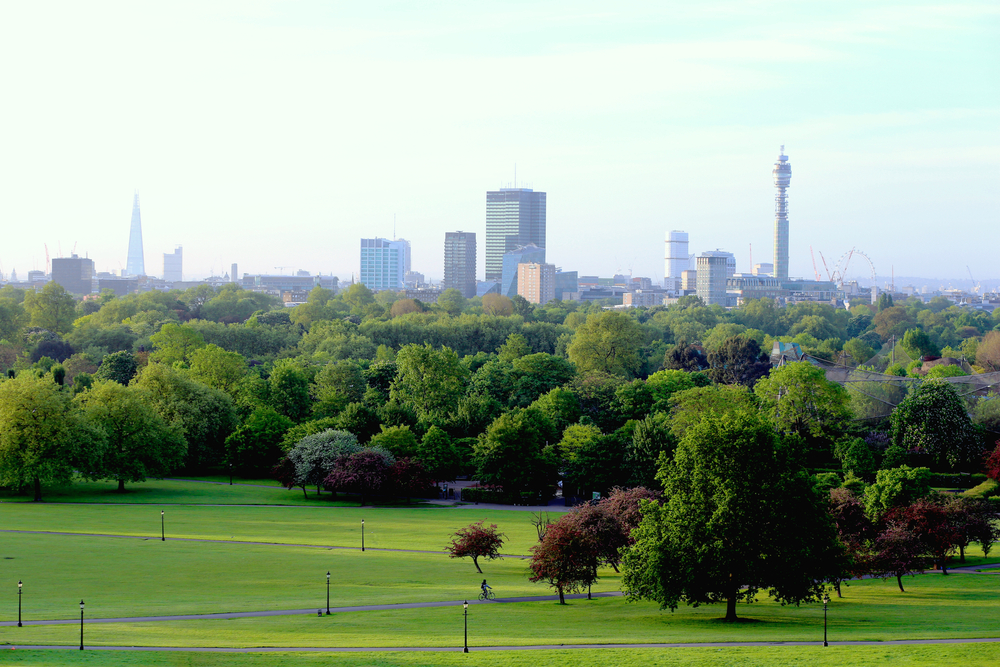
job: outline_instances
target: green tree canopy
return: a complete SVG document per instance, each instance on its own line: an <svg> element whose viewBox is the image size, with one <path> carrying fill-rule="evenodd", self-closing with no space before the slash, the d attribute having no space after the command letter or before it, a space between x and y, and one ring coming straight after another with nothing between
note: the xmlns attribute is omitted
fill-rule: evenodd
<svg viewBox="0 0 1000 667"><path fill-rule="evenodd" d="M101 456L92 459L93 466L79 472L92 479L106 479L118 481L118 492L124 492L126 483L144 482L148 476L162 477L171 472L183 462L186 446L179 424L169 424L152 407L150 398L141 388L124 386L116 381L98 381L91 389L76 396L74 400L80 407L85 417L105 434Z"/></svg>
<svg viewBox="0 0 1000 667"><path fill-rule="evenodd" d="M459 401L465 393L465 387L468 380L468 371L453 350L444 346L437 351L430 344L422 345L405 345L396 356L398 375L391 385L390 398L411 405L421 419L431 422L437 420L444 421L458 406Z"/></svg>
<svg viewBox="0 0 1000 667"><path fill-rule="evenodd" d="M74 299L63 287L54 281L50 281L38 292L30 290L24 295L24 307L30 317L30 326L37 327L60 334L65 334L71 330L76 315Z"/></svg>
<svg viewBox="0 0 1000 667"><path fill-rule="evenodd" d="M974 430L967 410L953 385L944 380L932 380L922 382L896 406L890 417L892 443L912 452L928 456L934 465L942 468L976 464L981 460L982 444Z"/></svg>
<svg viewBox="0 0 1000 667"><path fill-rule="evenodd" d="M600 372L633 377L638 373L642 365L639 353L646 341L645 334L638 322L627 314L615 311L606 311L599 314L590 315L585 323L578 327L567 350L569 358L582 373Z"/></svg>
<svg viewBox="0 0 1000 667"><path fill-rule="evenodd" d="M753 599L763 589L781 603L796 603L820 600L825 582L841 574L843 564L837 535L823 499L816 492L811 481L782 444L771 423L757 414L743 411L708 417L689 429L678 446L675 458L661 469L660 478L664 485L666 502L662 507L649 503L643 505L643 521L633 533L636 542L625 554L623 587L630 599L650 599L673 611L682 601L692 605L726 602L726 621L736 621L736 601Z"/></svg>

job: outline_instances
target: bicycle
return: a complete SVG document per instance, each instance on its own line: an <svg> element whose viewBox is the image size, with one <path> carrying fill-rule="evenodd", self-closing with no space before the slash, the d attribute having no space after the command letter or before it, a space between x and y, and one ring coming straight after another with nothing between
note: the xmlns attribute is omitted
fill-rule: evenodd
<svg viewBox="0 0 1000 667"><path fill-rule="evenodd" d="M479 600L495 600L495 595L491 589L484 589L479 596Z"/></svg>

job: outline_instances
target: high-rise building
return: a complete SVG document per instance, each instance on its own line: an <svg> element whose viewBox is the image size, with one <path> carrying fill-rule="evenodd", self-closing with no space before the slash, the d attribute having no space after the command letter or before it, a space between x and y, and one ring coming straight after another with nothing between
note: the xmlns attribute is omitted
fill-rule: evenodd
<svg viewBox="0 0 1000 667"><path fill-rule="evenodd" d="M447 289L451 288L460 291L467 299L476 296L476 234L458 231L445 233L444 258L444 276L441 288Z"/></svg>
<svg viewBox="0 0 1000 667"><path fill-rule="evenodd" d="M361 239L360 254L360 274L359 281L373 291L386 290L398 291L403 288L406 268L409 264L408 255L409 243L401 240L391 241L381 238Z"/></svg>
<svg viewBox="0 0 1000 667"><path fill-rule="evenodd" d="M137 191L134 196L134 200L130 228L128 251L125 271L126 275L133 276L145 276L141 221L139 199Z"/></svg>
<svg viewBox="0 0 1000 667"><path fill-rule="evenodd" d="M52 269L52 280L63 287L66 291L72 294L83 295L91 294L94 290L94 281L95 275L94 262L88 258L79 258L75 253L68 258L55 258L51 259Z"/></svg>
<svg viewBox="0 0 1000 667"><path fill-rule="evenodd" d="M690 268L688 249L688 233L675 230L668 233L666 239L665 268L663 289L672 290L678 289L682 272Z"/></svg>
<svg viewBox="0 0 1000 667"><path fill-rule="evenodd" d="M724 257L726 260L725 264L727 277L732 277L736 272L736 262L735 255L729 252L718 250L712 251L707 251L702 253L702 257Z"/></svg>
<svg viewBox="0 0 1000 667"><path fill-rule="evenodd" d="M555 298L561 300L568 300L568 295L579 291L579 277L577 271L562 271L557 269L555 276Z"/></svg>
<svg viewBox="0 0 1000 667"><path fill-rule="evenodd" d="M774 251L774 277L780 280L787 280L789 275L789 231L787 197L787 189L790 185L791 167L782 144L778 159L775 163L772 173L775 186L778 190L775 200Z"/></svg>
<svg viewBox="0 0 1000 667"><path fill-rule="evenodd" d="M758 263L753 266L752 271L752 275L765 276L772 276L774 271L774 267L773 263Z"/></svg>
<svg viewBox="0 0 1000 667"><path fill-rule="evenodd" d="M530 244L515 249L504 254L502 258L501 287L500 295L511 297L518 294L518 265L522 263L545 263L545 249L534 244Z"/></svg>
<svg viewBox="0 0 1000 667"><path fill-rule="evenodd" d="M230 282L235 283L238 281L237 275L238 263L232 263L231 267L230 278Z"/></svg>
<svg viewBox="0 0 1000 667"><path fill-rule="evenodd" d="M504 255L518 247L533 244L541 248L546 248L546 193L524 188L501 188L499 191L487 191L485 270L486 280L501 280L503 275Z"/></svg>
<svg viewBox="0 0 1000 667"><path fill-rule="evenodd" d="M530 303L544 305L555 298L555 277L556 273L554 264L530 262L518 264L517 293Z"/></svg>
<svg viewBox="0 0 1000 667"><path fill-rule="evenodd" d="M182 253L182 246L178 245L173 253L163 253L163 280L167 282L180 282L183 280L182 275L183 270Z"/></svg>
<svg viewBox="0 0 1000 667"><path fill-rule="evenodd" d="M724 254L714 254L704 253L696 258L697 283L696 292L697 296L701 298L705 305L720 305L725 307L727 303L726 281L727 277L727 259Z"/></svg>

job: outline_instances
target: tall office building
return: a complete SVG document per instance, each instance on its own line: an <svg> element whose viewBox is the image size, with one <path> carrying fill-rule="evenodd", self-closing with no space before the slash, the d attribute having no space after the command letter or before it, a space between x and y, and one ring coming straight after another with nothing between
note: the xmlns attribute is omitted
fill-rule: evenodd
<svg viewBox="0 0 1000 667"><path fill-rule="evenodd" d="M789 231L787 197L787 189L790 185L791 167L782 144L778 159L775 163L772 173L775 186L778 190L775 200L774 251L774 277L780 280L787 280L789 273Z"/></svg>
<svg viewBox="0 0 1000 667"><path fill-rule="evenodd" d="M444 255L444 276L442 284L443 289L455 288L467 298L476 297L476 233L457 232L447 232L445 236Z"/></svg>
<svg viewBox="0 0 1000 667"><path fill-rule="evenodd" d="M238 265L237 263L232 263L231 267L230 278L230 282L235 283L238 281L237 273Z"/></svg>
<svg viewBox="0 0 1000 667"><path fill-rule="evenodd" d="M500 294L508 297L512 297L518 294L518 265L524 263L545 263L545 249L532 244L514 249L504 254L502 258L501 286Z"/></svg>
<svg viewBox="0 0 1000 667"><path fill-rule="evenodd" d="M696 259L696 295L701 298L705 305L713 305L717 304L725 307L727 303L726 281L727 277L727 257L721 253L704 253Z"/></svg>
<svg viewBox="0 0 1000 667"><path fill-rule="evenodd" d="M668 233L666 239L665 268L663 289L672 290L678 289L683 271L690 269L688 250L688 232L674 230Z"/></svg>
<svg viewBox="0 0 1000 667"><path fill-rule="evenodd" d="M182 255L182 246L177 245L173 253L163 253L163 280L169 282L180 282L183 280L182 275L183 266Z"/></svg>
<svg viewBox="0 0 1000 667"><path fill-rule="evenodd" d="M553 264L531 262L518 264L517 293L530 303L544 305L555 298L555 283L556 269Z"/></svg>
<svg viewBox="0 0 1000 667"><path fill-rule="evenodd" d="M141 222L139 200L137 191L134 196L134 200L130 228L128 251L125 271L126 275L133 276L141 276L145 275Z"/></svg>
<svg viewBox="0 0 1000 667"><path fill-rule="evenodd" d="M736 272L736 259L734 254L729 252L718 250L712 251L707 251L702 253L702 257L721 257L725 258L726 277L732 277Z"/></svg>
<svg viewBox="0 0 1000 667"><path fill-rule="evenodd" d="M485 271L486 280L500 281L503 276L504 255L518 247L533 244L541 248L546 247L546 193L524 188L501 188L499 191L487 191Z"/></svg>
<svg viewBox="0 0 1000 667"><path fill-rule="evenodd" d="M397 291L403 289L406 268L409 264L408 255L409 243L401 240L391 241L381 238L361 239L360 254L360 274L359 281L373 291L386 290L392 290Z"/></svg>
<svg viewBox="0 0 1000 667"><path fill-rule="evenodd" d="M68 258L55 258L51 259L52 271L52 280L61 286L69 293L79 295L88 295L94 291L94 281L95 275L94 262L88 258L79 258L75 253Z"/></svg>

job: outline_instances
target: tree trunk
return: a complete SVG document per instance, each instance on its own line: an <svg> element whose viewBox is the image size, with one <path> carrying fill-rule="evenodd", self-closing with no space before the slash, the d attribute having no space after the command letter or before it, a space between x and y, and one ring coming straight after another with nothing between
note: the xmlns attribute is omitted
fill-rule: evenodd
<svg viewBox="0 0 1000 667"><path fill-rule="evenodd" d="M897 575L897 580L898 586L900 591L905 593L901 580L901 575Z"/></svg>
<svg viewBox="0 0 1000 667"><path fill-rule="evenodd" d="M615 573L619 573L619 569L616 563L612 562L610 563Z"/></svg>
<svg viewBox="0 0 1000 667"><path fill-rule="evenodd" d="M731 572L729 576L730 591L727 600L727 608L725 620L727 622L735 622L738 620L736 612L736 605L738 593L738 588L733 581L733 576Z"/></svg>
<svg viewBox="0 0 1000 667"><path fill-rule="evenodd" d="M117 492L120 493L124 493L125 491L125 480L123 479L119 479L118 482Z"/></svg>
<svg viewBox="0 0 1000 667"><path fill-rule="evenodd" d="M737 597L734 591L732 592L727 599L727 607L725 621L728 622L734 622L738 620L736 612L736 607Z"/></svg>
<svg viewBox="0 0 1000 667"><path fill-rule="evenodd" d="M482 570L478 564L478 558L477 556L473 556L473 561L478 573L482 574Z"/></svg>
<svg viewBox="0 0 1000 667"><path fill-rule="evenodd" d="M557 588L559 596L559 604L561 605L565 605L564 593L563 589L561 585L557 585Z"/></svg>
<svg viewBox="0 0 1000 667"><path fill-rule="evenodd" d="M34 477L34 502L41 502L42 498L41 485L39 477Z"/></svg>
<svg viewBox="0 0 1000 667"><path fill-rule="evenodd" d="M960 562L963 563L965 562L965 558L964 547L963 545L959 545L960 555Z"/></svg>
<svg viewBox="0 0 1000 667"><path fill-rule="evenodd" d="M318 483L317 486L317 496L321 496L321 487Z"/></svg>
<svg viewBox="0 0 1000 667"><path fill-rule="evenodd" d="M838 598L842 598L841 585L841 580L837 580L834 585L837 595Z"/></svg>
<svg viewBox="0 0 1000 667"><path fill-rule="evenodd" d="M304 498L308 499L307 498L307 493L306 488L304 485L300 487L303 490Z"/></svg>
<svg viewBox="0 0 1000 667"><path fill-rule="evenodd" d="M588 584L588 600L592 600L591 591L591 584Z"/></svg>

